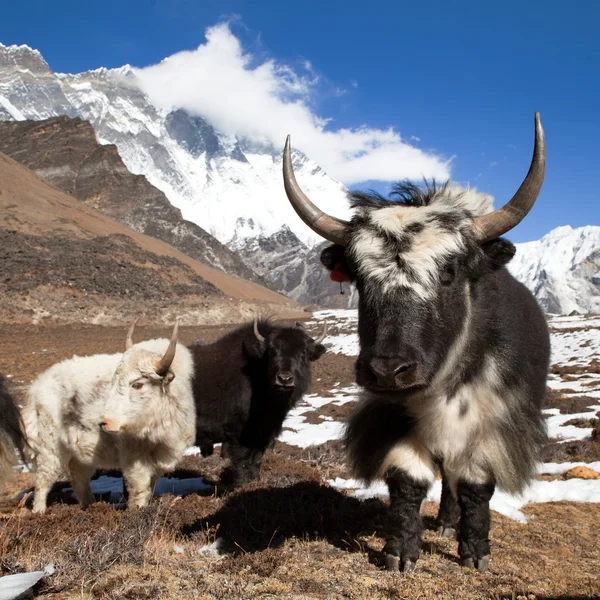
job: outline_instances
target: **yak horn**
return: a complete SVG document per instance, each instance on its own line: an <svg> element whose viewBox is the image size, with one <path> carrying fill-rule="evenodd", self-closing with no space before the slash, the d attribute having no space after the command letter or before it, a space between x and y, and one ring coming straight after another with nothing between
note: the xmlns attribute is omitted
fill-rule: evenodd
<svg viewBox="0 0 600 600"><path fill-rule="evenodd" d="M320 336L316 339L314 341L315 344L319 344L323 342L327 334L327 323L325 322Z"/></svg>
<svg viewBox="0 0 600 600"><path fill-rule="evenodd" d="M516 193L508 203L489 214L477 217L473 220L473 226L478 243L482 244L506 233L520 223L533 206L540 192L544 180L546 156L545 138L539 112L536 112L534 120L535 126L535 141L532 161L527 176Z"/></svg>
<svg viewBox="0 0 600 600"><path fill-rule="evenodd" d="M172 334L169 345L163 357L155 365L155 371L157 375L164 376L168 371L174 359L176 351L179 323L179 317L176 321Z"/></svg>
<svg viewBox="0 0 600 600"><path fill-rule="evenodd" d="M258 317L255 317L254 322L253 330L256 338L261 343L265 341L265 337L261 335L258 328Z"/></svg>
<svg viewBox="0 0 600 600"><path fill-rule="evenodd" d="M139 317L137 317L131 325L126 338L126 350L130 349L134 344L133 339L133 335L135 328L136 325L139 319Z"/></svg>
<svg viewBox="0 0 600 600"><path fill-rule="evenodd" d="M290 136L288 135L286 141L283 156L283 175L285 191L291 204L300 218L314 231L324 238L338 245L345 245L345 232L348 222L328 215L319 209L303 192L297 182L294 174L291 157Z"/></svg>

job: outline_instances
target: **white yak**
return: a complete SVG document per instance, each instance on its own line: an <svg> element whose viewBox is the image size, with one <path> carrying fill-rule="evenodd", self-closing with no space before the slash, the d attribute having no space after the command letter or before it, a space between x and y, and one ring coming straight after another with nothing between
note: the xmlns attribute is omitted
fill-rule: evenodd
<svg viewBox="0 0 600 600"><path fill-rule="evenodd" d="M186 448L193 444L195 433L195 406L192 389L194 367L191 355L186 347L177 343L178 322L174 328L171 340L153 339L133 345L132 338L135 322L128 333L125 353L72 358L54 365L38 376L30 387L23 412L26 435L32 450L37 473L33 512L45 512L48 492L64 470L68 470L71 484L81 505L85 508L94 501L89 481L97 468L117 468L122 471L129 494L129 506L143 507L149 503L158 477L176 466Z"/></svg>

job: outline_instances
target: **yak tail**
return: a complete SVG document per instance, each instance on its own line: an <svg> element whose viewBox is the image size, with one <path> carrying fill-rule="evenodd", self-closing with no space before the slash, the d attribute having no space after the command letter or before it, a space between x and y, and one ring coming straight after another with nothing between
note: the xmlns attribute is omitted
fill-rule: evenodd
<svg viewBox="0 0 600 600"><path fill-rule="evenodd" d="M26 440L24 424L18 408L6 387L4 378L0 374L0 483L6 480L13 472L14 468L18 463L19 456L24 463L28 464L28 459L26 455L26 451L29 447Z"/></svg>

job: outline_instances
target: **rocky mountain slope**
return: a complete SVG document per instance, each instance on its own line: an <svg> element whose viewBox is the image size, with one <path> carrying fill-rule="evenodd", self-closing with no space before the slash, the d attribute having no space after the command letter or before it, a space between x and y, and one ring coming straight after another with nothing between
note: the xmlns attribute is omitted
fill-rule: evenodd
<svg viewBox="0 0 600 600"><path fill-rule="evenodd" d="M92 124L99 142L115 144L125 165L132 173L145 175L149 182L165 193L170 202L182 211L183 217L197 224L222 242L276 233L285 222L303 242L311 245L318 241L314 233L297 218L285 198L281 178L281 156L284 139L278 149L220 133L206 120L179 110L166 113L155 108L140 88L134 69L128 66L114 70L100 69L73 75L53 73L39 52L26 46L0 46L0 120L39 120L60 115L83 118ZM294 163L301 185L330 212L344 216L347 212L344 187L300 152L294 151Z"/></svg>
<svg viewBox="0 0 600 600"><path fill-rule="evenodd" d="M181 212L170 203L163 193L151 185L144 176L134 175L127 170L114 145L99 145L91 124L76 118L63 116L39 121L0 121L0 151L29 168L46 181L103 213L135 230L166 242L191 257L223 271L264 284L262 280L233 252L197 225L182 218Z"/></svg>
<svg viewBox="0 0 600 600"><path fill-rule="evenodd" d="M297 316L301 311L294 302L263 287L204 265L163 242L137 232L113 220L44 182L32 172L0 152L0 322L34 321L118 323L130 320L134 314L155 323L170 322L178 315L191 324L248 319L257 310Z"/></svg>
<svg viewBox="0 0 600 600"><path fill-rule="evenodd" d="M564 226L555 229L539 240L531 242L518 244L516 256L509 264L510 271L535 294L542 307L549 313L568 314L574 311L581 313L600 313L600 227L588 226L574 229L569 226Z"/></svg>

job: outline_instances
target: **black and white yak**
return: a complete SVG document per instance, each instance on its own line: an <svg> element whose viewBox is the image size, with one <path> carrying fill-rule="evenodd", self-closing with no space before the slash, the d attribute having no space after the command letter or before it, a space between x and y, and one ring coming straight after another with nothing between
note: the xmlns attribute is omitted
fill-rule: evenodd
<svg viewBox="0 0 600 600"><path fill-rule="evenodd" d="M195 373L193 387L196 404L196 444L203 449L203 454L209 454L213 444L223 443L222 456L231 460L233 485L237 486L259 478L263 454L280 432L286 415L302 398L311 385L311 363L321 357L326 350L322 343L326 334L326 326L318 339L313 339L299 323L292 327L275 324L267 320L255 320L253 324L242 326L227 334L213 344L196 343L187 346L193 357Z"/></svg>
<svg viewBox="0 0 600 600"><path fill-rule="evenodd" d="M7 387L4 376L0 374L0 485L6 481L11 475L14 467L17 463L17 459L19 455L25 463L26 461L23 453L25 448L25 440L23 432L23 427L19 411Z"/></svg>
<svg viewBox="0 0 600 600"><path fill-rule="evenodd" d="M398 185L390 200L374 195L352 192L349 196L355 212L349 223L323 213L304 194L294 178L288 137L284 153L284 180L287 196L301 218L316 232L335 244L322 252L321 259L327 269L340 271L356 284L359 297L358 331L361 349L356 363L356 377L364 392L346 427L345 442L349 463L357 476L367 482L382 477L387 483L391 499L385 556L386 567L392 569L412 570L420 553L422 524L419 510L439 467L444 477L437 531L452 535L457 526L461 564L486 570L489 564L489 503L496 487L511 493L520 493L535 474L539 453L548 438L541 411L544 400L549 359L549 336L545 318L532 294L504 268L516 251L512 243L500 237L518 224L531 209L541 189L545 171L545 140L538 113L535 117L535 146L530 170L515 196L503 207L493 211L490 197L447 185L418 187L406 182Z"/></svg>

